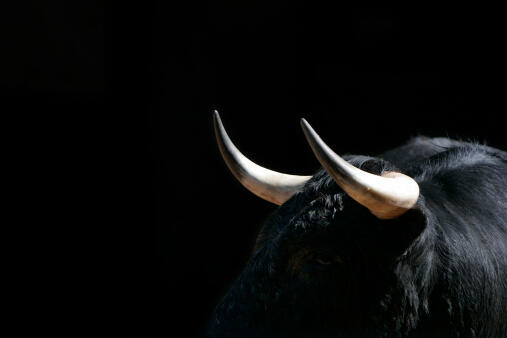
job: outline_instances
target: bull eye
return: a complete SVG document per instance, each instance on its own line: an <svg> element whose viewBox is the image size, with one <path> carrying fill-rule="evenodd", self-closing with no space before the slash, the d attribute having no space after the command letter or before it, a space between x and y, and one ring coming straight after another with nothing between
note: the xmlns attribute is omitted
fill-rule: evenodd
<svg viewBox="0 0 507 338"><path fill-rule="evenodd" d="M318 256L315 260L319 265L329 265L342 262L341 258L339 256L327 255L320 255L322 256Z"/></svg>
<svg viewBox="0 0 507 338"><path fill-rule="evenodd" d="M316 261L321 265L329 265L333 263L333 261L331 259L327 258L317 258Z"/></svg>

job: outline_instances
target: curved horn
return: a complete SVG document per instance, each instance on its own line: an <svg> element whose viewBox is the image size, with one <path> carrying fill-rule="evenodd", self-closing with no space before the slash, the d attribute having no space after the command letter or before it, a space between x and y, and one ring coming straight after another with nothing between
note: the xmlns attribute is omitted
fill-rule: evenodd
<svg viewBox="0 0 507 338"><path fill-rule="evenodd" d="M215 134L222 157L233 174L240 182L246 188L256 195L268 201L278 205L282 204L287 200L309 180L312 176L306 176L290 175L281 173L264 168L256 164L244 156L234 145L228 136L224 128L219 115L217 111L214 111L214 124Z"/></svg>
<svg viewBox="0 0 507 338"><path fill-rule="evenodd" d="M369 173L355 167L343 159L327 146L305 119L301 119L301 125L306 138L319 162L345 192L356 201L370 210L376 216L381 219L392 219L399 216L414 206L417 201L419 194L419 186L413 179L403 174L395 172L389 172L385 173L380 176Z"/></svg>

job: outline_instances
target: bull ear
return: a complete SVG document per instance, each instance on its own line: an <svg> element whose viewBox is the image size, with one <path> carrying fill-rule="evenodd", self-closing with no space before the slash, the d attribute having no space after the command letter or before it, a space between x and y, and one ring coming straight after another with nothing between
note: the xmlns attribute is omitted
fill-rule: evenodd
<svg viewBox="0 0 507 338"><path fill-rule="evenodd" d="M395 219L382 221L378 229L381 235L379 239L382 246L382 250L389 256L394 257L398 257L408 250L410 250L417 247L417 241L419 240L427 226L428 220L423 210L419 208L414 208L409 210L399 217Z"/></svg>

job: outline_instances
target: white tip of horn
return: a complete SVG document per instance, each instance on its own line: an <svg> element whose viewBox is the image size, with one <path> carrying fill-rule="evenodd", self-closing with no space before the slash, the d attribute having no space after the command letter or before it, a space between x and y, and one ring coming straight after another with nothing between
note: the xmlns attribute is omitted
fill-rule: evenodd
<svg viewBox="0 0 507 338"><path fill-rule="evenodd" d="M218 145L223 158L232 173L240 182L243 186L256 195L266 200L275 204L280 205L286 201L296 192L301 189L312 176L302 176L285 174L270 170L260 166L250 160L241 153L232 142L227 134L217 111L215 110L213 116L215 133Z"/></svg>

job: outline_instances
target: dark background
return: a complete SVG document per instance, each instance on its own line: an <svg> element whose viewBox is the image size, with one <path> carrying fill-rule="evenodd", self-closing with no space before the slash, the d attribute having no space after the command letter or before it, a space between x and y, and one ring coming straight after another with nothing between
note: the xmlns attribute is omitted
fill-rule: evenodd
<svg viewBox="0 0 507 338"><path fill-rule="evenodd" d="M70 303L86 310L85 324L73 328L78 332L97 321L112 324L112 331L149 336L196 336L201 332L213 308L247 261L259 225L277 207L255 197L235 181L220 157L213 135L211 112L217 108L233 141L247 156L263 166L286 173L309 174L319 168L300 130L299 119L304 116L338 154L353 153L372 155L395 146L416 135L447 136L484 142L507 150L505 130L505 20L497 8L460 8L460 12L439 7L413 8L353 8L341 5L321 5L305 1L247 1L193 2L177 7L169 1L117 6L94 1L36 5L4 11L2 89L4 108L17 118L24 135L37 130L33 143L20 138L17 143L27 148L32 168L50 167L54 160L65 163L51 177L77 198L63 198L70 214L64 221L77 232L73 239L86 238L86 244L79 247L72 282ZM74 246L67 235L64 247Z"/></svg>

